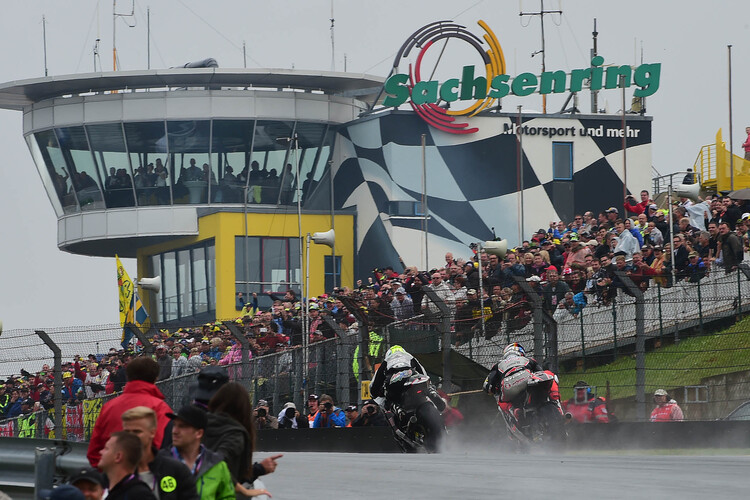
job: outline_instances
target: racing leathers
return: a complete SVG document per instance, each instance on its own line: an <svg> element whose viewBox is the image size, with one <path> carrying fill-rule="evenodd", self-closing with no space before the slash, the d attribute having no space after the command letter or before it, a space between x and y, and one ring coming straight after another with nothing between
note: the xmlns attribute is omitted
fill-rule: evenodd
<svg viewBox="0 0 750 500"><path fill-rule="evenodd" d="M586 399L582 401L577 401L575 397L568 400L563 403L563 409L565 413L573 422L580 423L609 423L609 416L604 398L599 397L592 395L587 395Z"/></svg>
<svg viewBox="0 0 750 500"><path fill-rule="evenodd" d="M498 402L498 408L507 415L511 415L517 422L520 418L520 411L515 411L523 406L526 387L531 378L533 373L544 371L535 359L522 356L511 355L504 358L493 366L484 382L483 387L486 392L494 395ZM555 380L550 386L549 399L559 401L559 390L558 385ZM547 371L547 373L554 376L551 372Z"/></svg>
<svg viewBox="0 0 750 500"><path fill-rule="evenodd" d="M427 372L415 357L402 349L392 352L394 348L391 348L385 358L376 371L371 381L370 388L370 392L373 398L382 397L386 399L386 410L390 410L391 402L388 397L388 383L393 375L402 371L410 369L420 374L427 376ZM433 386L430 383L427 395L441 413L443 412L446 406L445 402L439 395Z"/></svg>

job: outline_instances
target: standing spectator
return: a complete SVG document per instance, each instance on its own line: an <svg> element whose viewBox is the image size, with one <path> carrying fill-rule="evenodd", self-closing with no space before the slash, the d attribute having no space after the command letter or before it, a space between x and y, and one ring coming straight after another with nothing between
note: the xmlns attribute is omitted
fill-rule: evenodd
<svg viewBox="0 0 750 500"><path fill-rule="evenodd" d="M141 458L141 443L138 437L126 432L120 431L112 434L105 443L101 451L101 459L98 466L107 477L109 486L107 500L156 500L155 496L149 487L144 483L133 473Z"/></svg>
<svg viewBox="0 0 750 500"><path fill-rule="evenodd" d="M159 372L158 379L159 381L164 380L170 378L172 371L172 360L169 355L169 353L166 344L159 344L156 349L156 360L159 366Z"/></svg>
<svg viewBox="0 0 750 500"><path fill-rule="evenodd" d="M324 393L320 398L320 410L311 427L316 428L346 427L346 417L343 411L339 408L335 406L332 397Z"/></svg>
<svg viewBox="0 0 750 500"><path fill-rule="evenodd" d="M677 272L677 276L678 280L683 277L688 263L688 258L689 252L685 246L685 237L681 234L674 234L673 240L674 252L673 250L674 260L673 265Z"/></svg>
<svg viewBox="0 0 750 500"><path fill-rule="evenodd" d="M745 131L747 135L746 141L742 144L742 148L743 146L745 152L744 154L744 158L746 161L750 161L750 127L746 127Z"/></svg>
<svg viewBox="0 0 750 500"><path fill-rule="evenodd" d="M182 348L178 346L174 346L172 351L173 359L172 358L171 376L176 377L187 373L188 360L182 355Z"/></svg>
<svg viewBox="0 0 750 500"><path fill-rule="evenodd" d="M92 466L98 466L101 450L111 434L122 429L121 415L129 409L138 406L145 406L155 411L157 416L157 428L154 436L153 443L156 447L160 447L168 420L166 414L171 412L171 408L164 402L164 396L155 385L159 372L159 366L153 359L146 357L141 357L133 360L125 368L128 380L123 391L122 395L104 404L94 427L88 448L87 457Z"/></svg>
<svg viewBox="0 0 750 500"><path fill-rule="evenodd" d="M719 225L719 229L721 248L721 256L726 273L728 274L737 268L744 258L744 252L742 243L739 237L731 230L728 222L722 221Z"/></svg>
<svg viewBox="0 0 750 500"><path fill-rule="evenodd" d="M562 403L567 418L576 423L609 423L609 416L604 398L598 397L592 392L592 388L584 381L578 381L574 387L574 397Z"/></svg>
<svg viewBox="0 0 750 500"><path fill-rule="evenodd" d="M136 472L139 477L154 493L161 500L199 500L195 487L195 481L187 467L178 461L168 456L158 455L158 448L152 446L157 427L157 415L152 409L142 406L138 406L128 410L121 415L123 430L137 436L141 443L141 458L138 464Z"/></svg>
<svg viewBox="0 0 750 500"><path fill-rule="evenodd" d="M443 300L450 310L452 314L455 314L455 304L454 295L450 288L443 280L442 276L439 272L435 272L432 276L431 287L433 291L435 291L439 298ZM422 309L428 311L433 314L437 315L439 311L438 307L426 295L422 301Z"/></svg>
<svg viewBox="0 0 750 500"><path fill-rule="evenodd" d="M172 437L173 445L170 450L161 450L158 455L172 458L179 461L191 471L195 480L197 492L201 500L235 500L235 488L227 465L219 454L207 449L201 442L207 423L207 417L205 411L195 406L190 405L184 407L176 414L169 414L169 418L173 420Z"/></svg>
<svg viewBox="0 0 750 500"><path fill-rule="evenodd" d="M570 287L564 281L560 281L558 272L554 267L550 266L546 272L548 283L542 289L542 297L545 310L552 312L562 303L566 293L570 291Z"/></svg>
<svg viewBox="0 0 750 500"><path fill-rule="evenodd" d="M277 459L283 455L272 456L253 464L252 457L255 439L255 428L252 421L252 408L250 402L250 395L240 383L226 383L219 388L208 403L208 423L203 440L205 447L222 454L234 481L235 492L239 495L250 496L257 495L259 490L253 490L248 487L258 476L274 472Z"/></svg>
<svg viewBox="0 0 750 500"><path fill-rule="evenodd" d="M413 303L411 298L407 296L405 289L403 287L399 287L395 292L395 296L390 305L396 319L402 321L411 318L414 314Z"/></svg>
<svg viewBox="0 0 750 500"><path fill-rule="evenodd" d="M685 271L687 281L691 283L696 283L706 276L706 267L698 252L692 251L689 255L689 261Z"/></svg>
<svg viewBox="0 0 750 500"><path fill-rule="evenodd" d="M652 412L649 420L652 422L684 421L683 412L674 399L671 399L668 394L664 389L657 389L654 394L654 402L656 406Z"/></svg>
<svg viewBox="0 0 750 500"><path fill-rule="evenodd" d="M631 195L626 196L624 206L626 212L625 215L629 212L636 215L646 212L647 208L652 202L649 197L649 193L646 189L640 192L640 202L636 202L635 198Z"/></svg>

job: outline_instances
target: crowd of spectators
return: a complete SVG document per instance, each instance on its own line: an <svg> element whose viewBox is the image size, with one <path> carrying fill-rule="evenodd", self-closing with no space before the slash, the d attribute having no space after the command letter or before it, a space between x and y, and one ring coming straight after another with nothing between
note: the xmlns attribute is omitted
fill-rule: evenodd
<svg viewBox="0 0 750 500"><path fill-rule="evenodd" d="M410 266L399 272L390 267L373 270L373 276L357 282L355 288L341 287L303 302L292 289L282 293L265 293L272 300L270 308L259 308L257 294L237 294L238 318L230 322L215 321L199 327L161 330L152 337L160 380L196 372L206 366L240 363L242 349L234 334L243 334L250 344L250 358L283 351L303 344L303 334L311 343L334 338L344 332L356 332L361 325L370 331L394 322L402 322L405 329L430 328L440 310L423 292L428 285L449 307L456 345L479 335L483 315L485 337L508 334L525 326L531 320L531 305L521 283L525 282L542 297L544 308L551 313L577 315L586 307L610 305L621 294L630 293L615 271L624 271L641 291L653 286L671 287L675 281L698 282L710 273L730 272L738 267L748 249L749 209L727 197L710 197L695 204L686 199L673 206L672 244L666 210L658 208L643 190L638 203L629 196L622 207L612 207L600 213L585 212L569 222L555 220L500 258L475 247L468 249L466 258L446 254L444 263L426 272ZM122 390L125 382L124 366L144 347L136 344L135 352L111 349L108 353L78 357L63 364L63 404L69 405ZM24 372L0 384L0 418L10 418L52 406L53 374L48 364L35 373ZM302 318L306 304L310 310L305 333ZM247 175L254 176L260 171L252 167Z"/></svg>

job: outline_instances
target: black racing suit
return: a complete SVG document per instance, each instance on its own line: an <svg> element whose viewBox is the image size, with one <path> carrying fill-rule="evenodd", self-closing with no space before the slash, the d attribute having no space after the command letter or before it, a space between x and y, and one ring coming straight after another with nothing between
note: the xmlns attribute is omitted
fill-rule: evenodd
<svg viewBox="0 0 750 500"><path fill-rule="evenodd" d="M407 369L411 369L420 374L427 376L427 372L415 357L405 351L403 351L380 364L373 377L370 386L370 392L373 397L386 397L386 405L392 402L387 399L387 383L394 374ZM439 395L430 383L428 395L440 412L444 410L446 406L445 402ZM391 409L387 406L386 409Z"/></svg>
<svg viewBox="0 0 750 500"><path fill-rule="evenodd" d="M503 380L507 377L514 377L523 376L527 373L532 373L544 370L535 359L521 356L510 356L503 359L492 367L487 377L484 382L483 387L486 392L494 395L497 399L500 410L507 414L511 414L516 420L520 417L512 408L520 408L523 403L520 399L523 391L519 394L504 394L503 387Z"/></svg>

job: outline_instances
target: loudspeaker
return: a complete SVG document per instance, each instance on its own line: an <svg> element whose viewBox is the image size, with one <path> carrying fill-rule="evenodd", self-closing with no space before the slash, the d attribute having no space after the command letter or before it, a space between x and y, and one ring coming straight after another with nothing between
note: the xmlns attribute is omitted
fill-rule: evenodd
<svg viewBox="0 0 750 500"><path fill-rule="evenodd" d="M693 184L682 184L678 185L673 188L673 192L676 196L681 197L689 198L692 202L697 202L699 194L701 187L699 183Z"/></svg>
<svg viewBox="0 0 750 500"><path fill-rule="evenodd" d="M335 234L333 228L328 231L324 232L316 232L311 235L312 240L317 244L323 244L333 248L335 241Z"/></svg>
<svg viewBox="0 0 750 500"><path fill-rule="evenodd" d="M161 286L161 278L162 277L158 276L153 278L143 278L138 281L138 285L143 289L152 291L156 293L159 293Z"/></svg>
<svg viewBox="0 0 750 500"><path fill-rule="evenodd" d="M495 255L502 259L505 257L507 250L507 240L501 240L497 241L484 241L484 251L488 254Z"/></svg>

